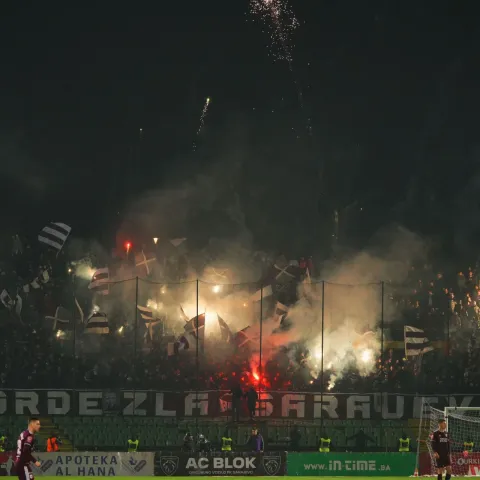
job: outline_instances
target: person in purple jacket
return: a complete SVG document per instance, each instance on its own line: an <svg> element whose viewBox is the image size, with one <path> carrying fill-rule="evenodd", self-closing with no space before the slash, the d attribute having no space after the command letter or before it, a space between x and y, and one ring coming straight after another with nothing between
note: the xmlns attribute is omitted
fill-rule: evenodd
<svg viewBox="0 0 480 480"><path fill-rule="evenodd" d="M252 428L251 435L249 443L251 448L253 452L259 453L263 452L264 448L264 441L262 435L259 433L257 428Z"/></svg>

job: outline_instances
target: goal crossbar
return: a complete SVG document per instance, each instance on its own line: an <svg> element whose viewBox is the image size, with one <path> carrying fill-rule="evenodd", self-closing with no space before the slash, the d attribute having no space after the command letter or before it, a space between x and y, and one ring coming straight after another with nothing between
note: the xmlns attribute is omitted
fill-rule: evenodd
<svg viewBox="0 0 480 480"><path fill-rule="evenodd" d="M449 426L449 416L454 416L457 412L460 416L464 412L466 413L476 411L480 412L480 407L465 407L449 406L444 408L444 417L446 422L447 430ZM477 418L473 417L469 417L468 420L476 423L480 423L480 416Z"/></svg>

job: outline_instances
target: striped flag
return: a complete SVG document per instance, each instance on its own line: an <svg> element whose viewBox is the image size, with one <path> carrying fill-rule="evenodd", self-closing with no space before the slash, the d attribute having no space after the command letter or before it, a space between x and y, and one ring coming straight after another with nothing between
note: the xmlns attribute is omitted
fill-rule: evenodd
<svg viewBox="0 0 480 480"><path fill-rule="evenodd" d="M63 223L53 222L48 225L44 227L38 236L38 240L43 243L55 249L59 252L63 247L71 231L71 227Z"/></svg>
<svg viewBox="0 0 480 480"><path fill-rule="evenodd" d="M104 313L98 312L94 312L87 320L85 328L85 333L92 334L109 334L109 325L107 315Z"/></svg>
<svg viewBox="0 0 480 480"><path fill-rule="evenodd" d="M405 353L406 357L422 355L426 353L434 350L430 342L426 336L424 330L420 329L410 326L405 326L404 329Z"/></svg>
<svg viewBox="0 0 480 480"><path fill-rule="evenodd" d="M109 295L109 279L110 281L109 273L109 269L110 268L107 267L96 270L88 287L88 288L92 290L96 293L100 295Z"/></svg>
<svg viewBox="0 0 480 480"><path fill-rule="evenodd" d="M145 325L150 336L150 339L153 339L153 328L162 321L156 317L152 309L138 305L137 307L141 315L141 318L145 321Z"/></svg>

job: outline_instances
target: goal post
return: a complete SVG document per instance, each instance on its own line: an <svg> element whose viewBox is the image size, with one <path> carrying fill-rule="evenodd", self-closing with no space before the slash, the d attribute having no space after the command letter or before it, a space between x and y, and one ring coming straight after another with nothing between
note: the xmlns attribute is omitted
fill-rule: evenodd
<svg viewBox="0 0 480 480"><path fill-rule="evenodd" d="M422 421L420 422L418 439L425 447L417 451L417 465L424 465L422 473L435 475L435 462L434 453L431 444L431 436L438 427L439 420L445 419L451 442L452 473L456 476L480 476L480 408L474 407L446 407L442 410L433 407L424 400L422 411ZM427 452L430 462L430 471L425 471L428 463Z"/></svg>
<svg viewBox="0 0 480 480"><path fill-rule="evenodd" d="M480 407L454 407L450 406L444 408L444 417L446 421L447 431L449 431L449 419L450 415L458 417L460 415L465 417L472 416L477 418L480 423Z"/></svg>

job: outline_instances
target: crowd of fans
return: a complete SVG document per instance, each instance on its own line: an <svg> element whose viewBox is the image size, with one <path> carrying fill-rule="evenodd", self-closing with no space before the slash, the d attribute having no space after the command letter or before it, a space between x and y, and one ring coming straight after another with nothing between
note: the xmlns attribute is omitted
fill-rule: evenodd
<svg viewBox="0 0 480 480"><path fill-rule="evenodd" d="M89 388L181 390L196 389L229 389L236 384L268 389L337 392L363 392L372 391L426 393L478 392L480 384L480 361L476 341L480 317L480 293L476 266L451 275L439 273L430 266L412 268L408 281L400 287L387 286L385 297L401 314L389 320L385 334L385 351L380 353L372 373L365 375L354 367L340 373L333 368L313 377L308 364L308 350L297 347L293 350L287 346L279 349L274 356L267 359L261 379L247 350L236 351L230 346L208 337L197 361L194 350L177 355L168 355L167 344L173 340L162 331L151 341L144 331L134 333L132 325L112 322L110 335L83 335L82 326L70 326L60 333L44 316L53 315L58 304L73 305L74 287L65 255L35 254L26 247L13 253L10 260L1 264L0 290L5 289L11 298L20 297L22 304L21 310L11 305L0 305L0 337L3 344L0 350L0 388ZM436 348L420 358L405 359L403 350L389 346L389 336L403 341L403 325L412 325L423 329ZM28 289L23 288L44 270L49 271L48 280Z"/></svg>

